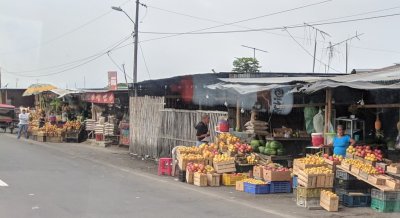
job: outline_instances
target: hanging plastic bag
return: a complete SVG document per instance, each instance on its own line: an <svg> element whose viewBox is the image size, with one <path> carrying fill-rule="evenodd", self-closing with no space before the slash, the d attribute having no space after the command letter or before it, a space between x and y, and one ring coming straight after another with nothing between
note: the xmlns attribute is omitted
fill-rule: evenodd
<svg viewBox="0 0 400 218"><path fill-rule="evenodd" d="M318 109L315 107L306 107L305 106L304 111L305 127L308 134L310 134L314 132L313 119L314 116L318 113Z"/></svg>
<svg viewBox="0 0 400 218"><path fill-rule="evenodd" d="M324 115L322 114L322 110L320 109L318 113L313 117L313 123L314 129L316 133L323 133L324 131Z"/></svg>

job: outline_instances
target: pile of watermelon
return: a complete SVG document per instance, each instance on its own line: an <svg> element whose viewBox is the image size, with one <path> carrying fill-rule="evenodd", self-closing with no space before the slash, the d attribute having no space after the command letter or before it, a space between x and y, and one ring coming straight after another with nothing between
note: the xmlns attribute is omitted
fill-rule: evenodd
<svg viewBox="0 0 400 218"><path fill-rule="evenodd" d="M285 153L285 151L282 144L280 142L276 141L269 141L264 145L266 146L262 146L264 143L260 140L252 140L250 144L253 149L253 151L258 152L262 154L269 155L284 155Z"/></svg>

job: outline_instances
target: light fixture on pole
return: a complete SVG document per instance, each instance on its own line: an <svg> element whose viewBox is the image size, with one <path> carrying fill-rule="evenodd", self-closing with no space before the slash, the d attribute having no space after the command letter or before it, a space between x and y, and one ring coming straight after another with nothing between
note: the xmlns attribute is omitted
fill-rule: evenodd
<svg viewBox="0 0 400 218"><path fill-rule="evenodd" d="M137 62L138 44L138 28L139 10L139 0L136 0L136 8L135 21L120 7L111 6L112 9L117 11L122 12L131 20L134 25L134 48L133 73L133 77L134 95L136 98L137 94Z"/></svg>

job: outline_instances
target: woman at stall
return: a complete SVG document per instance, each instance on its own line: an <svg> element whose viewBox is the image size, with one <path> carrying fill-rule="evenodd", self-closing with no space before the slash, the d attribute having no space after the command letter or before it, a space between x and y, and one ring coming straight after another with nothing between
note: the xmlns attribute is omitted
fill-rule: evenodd
<svg viewBox="0 0 400 218"><path fill-rule="evenodd" d="M346 153L346 149L351 145L353 146L355 144L355 140L350 137L349 135L345 135L344 132L344 128L342 125L338 125L337 127L337 131L336 135L333 140L333 142L329 145L333 145L333 153L336 155L340 155L344 157L345 157Z"/></svg>

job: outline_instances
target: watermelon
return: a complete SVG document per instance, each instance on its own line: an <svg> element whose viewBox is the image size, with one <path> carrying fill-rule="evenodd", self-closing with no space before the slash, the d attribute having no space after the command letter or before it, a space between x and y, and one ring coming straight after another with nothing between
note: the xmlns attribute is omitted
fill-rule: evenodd
<svg viewBox="0 0 400 218"><path fill-rule="evenodd" d="M265 149L265 147L263 146L259 146L258 149L259 153L263 154ZM257 150L256 149L256 151L257 151Z"/></svg>
<svg viewBox="0 0 400 218"><path fill-rule="evenodd" d="M250 144L254 151L255 149L256 151L256 148L260 146L260 141L256 140L251 140Z"/></svg>
<svg viewBox="0 0 400 218"><path fill-rule="evenodd" d="M265 140L260 139L259 141L260 145L261 147L261 145L265 145L266 144Z"/></svg>
<svg viewBox="0 0 400 218"><path fill-rule="evenodd" d="M272 141L270 145L271 148L275 150L276 150L283 147L281 143L277 141Z"/></svg>
<svg viewBox="0 0 400 218"><path fill-rule="evenodd" d="M277 149L277 155L281 155L279 156L284 155L285 151L285 149L284 148L281 148Z"/></svg>
<svg viewBox="0 0 400 218"><path fill-rule="evenodd" d="M265 154L270 155L276 155L276 150L270 148L266 148L265 150Z"/></svg>
<svg viewBox="0 0 400 218"><path fill-rule="evenodd" d="M267 148L271 148L271 141L268 141L265 146Z"/></svg>

